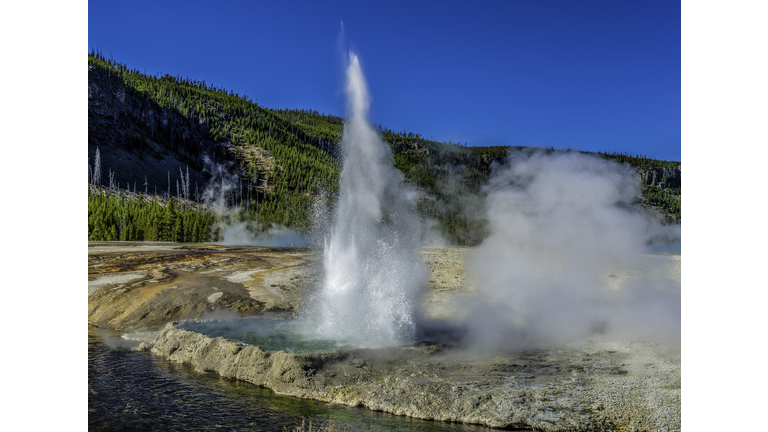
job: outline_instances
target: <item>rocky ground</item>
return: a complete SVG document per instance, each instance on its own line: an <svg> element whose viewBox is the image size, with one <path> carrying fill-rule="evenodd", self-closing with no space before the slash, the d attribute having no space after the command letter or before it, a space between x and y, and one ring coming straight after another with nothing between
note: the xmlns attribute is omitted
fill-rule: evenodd
<svg viewBox="0 0 768 432"><path fill-rule="evenodd" d="M354 405L413 417L483 424L487 426L551 431L580 430L680 431L680 348L655 341L618 341L599 338L546 350L477 355L446 344L407 349L353 350L319 354L294 354L266 351L221 338L211 338L179 327L171 322L185 319L271 314L286 315L300 309L304 292L319 276L318 256L304 249L156 243L89 243L89 324L133 333L128 337L144 341L141 348L174 361L189 363L201 371L208 371L266 386L281 394ZM470 248L423 249L423 259L433 273L423 299L423 310L430 318L439 319L454 315L452 306L473 295L474 288L465 280L463 260ZM668 263L665 276L680 281L680 256L649 257ZM631 279L639 269L622 269L605 276L619 287L622 281Z"/></svg>
<svg viewBox="0 0 768 432"><path fill-rule="evenodd" d="M358 406L417 418L474 423L497 427L552 431L626 430L635 431L680 431L680 354L651 342L619 343L596 340L580 347L564 347L554 350L475 356L440 345L414 349L401 348L352 350L315 354L292 354L281 351L271 352L222 338L212 338L169 324L157 338L140 346L170 360L190 364L200 371L207 371L265 386L281 394Z"/></svg>
<svg viewBox="0 0 768 432"><path fill-rule="evenodd" d="M93 243L89 243L89 324L120 331L160 329L170 321L183 319L234 315L239 316L269 313L289 313L295 311L300 302L302 289L310 284L316 272L313 254L306 250L289 248L218 246L205 244L137 243Z"/></svg>

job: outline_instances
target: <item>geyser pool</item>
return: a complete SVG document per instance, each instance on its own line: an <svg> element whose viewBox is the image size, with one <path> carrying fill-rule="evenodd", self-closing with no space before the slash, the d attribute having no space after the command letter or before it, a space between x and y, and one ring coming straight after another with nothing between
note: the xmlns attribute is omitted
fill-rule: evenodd
<svg viewBox="0 0 768 432"><path fill-rule="evenodd" d="M213 338L222 337L249 345L259 346L266 351L283 351L294 354L331 352L329 351L361 348L359 345L328 338L317 338L315 334L306 334L305 323L292 319L277 319L265 317L244 317L240 318L201 320L190 320L179 323L178 327L206 335ZM450 332L458 329L447 329L443 327L432 328L427 325L422 330L422 335L424 339L417 342L410 341L400 344L392 344L391 347L406 348L420 348L441 343L457 343L456 335Z"/></svg>
<svg viewBox="0 0 768 432"><path fill-rule="evenodd" d="M188 321L180 323L178 327L204 334L210 337L222 337L249 345L256 345L267 351L284 351L293 354L327 352L336 350L354 348L335 340L312 338L306 335L302 323L295 320L274 319L259 317L250 317L246 318L210 320L200 321Z"/></svg>

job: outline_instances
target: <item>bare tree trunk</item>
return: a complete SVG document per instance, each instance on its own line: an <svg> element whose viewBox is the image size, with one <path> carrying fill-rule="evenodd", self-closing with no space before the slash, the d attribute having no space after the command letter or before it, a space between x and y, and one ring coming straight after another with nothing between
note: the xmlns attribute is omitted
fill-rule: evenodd
<svg viewBox="0 0 768 432"><path fill-rule="evenodd" d="M96 150L94 166L93 180L93 184L97 186L100 186L101 171L101 167L100 154L98 147L97 146Z"/></svg>
<svg viewBox="0 0 768 432"><path fill-rule="evenodd" d="M189 180L190 182L189 176L188 165L186 169L185 189L185 198L188 199L189 199L190 191L189 187L190 185Z"/></svg>
<svg viewBox="0 0 768 432"><path fill-rule="evenodd" d="M115 189L114 176L114 172L111 171L111 167L109 170L109 190L111 191Z"/></svg>

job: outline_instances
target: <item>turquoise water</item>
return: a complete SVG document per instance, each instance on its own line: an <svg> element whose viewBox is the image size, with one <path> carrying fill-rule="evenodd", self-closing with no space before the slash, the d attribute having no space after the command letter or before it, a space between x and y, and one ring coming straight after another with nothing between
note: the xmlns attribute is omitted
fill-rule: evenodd
<svg viewBox="0 0 768 432"><path fill-rule="evenodd" d="M244 318L232 320L190 321L181 323L179 327L207 335L211 337L222 337L250 345L260 346L263 350L272 351L283 351L296 354L307 353L328 352L341 349L349 349L353 347L331 340L318 339L307 336L301 331L300 322L291 320L279 320L264 318Z"/></svg>

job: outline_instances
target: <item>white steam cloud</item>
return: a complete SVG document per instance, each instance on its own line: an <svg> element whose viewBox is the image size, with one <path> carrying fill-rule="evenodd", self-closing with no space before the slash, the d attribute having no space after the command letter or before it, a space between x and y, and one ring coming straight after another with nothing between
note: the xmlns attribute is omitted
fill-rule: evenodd
<svg viewBox="0 0 768 432"><path fill-rule="evenodd" d="M508 165L498 170L487 184L486 214L491 235L469 255L467 272L476 282L475 302L467 310L465 343L474 348L522 348L550 343L575 340L598 332L625 336L661 336L680 339L680 302L679 277L669 273L674 257L662 257L661 261L644 254L651 238L674 236L634 204L640 193L638 177L631 167L591 156L567 152L553 154L517 152L509 155ZM630 279L626 274L626 269L636 270Z"/></svg>
<svg viewBox="0 0 768 432"><path fill-rule="evenodd" d="M309 241L306 236L286 227L270 225L266 227L256 222L237 221L235 216L239 208L233 198L233 193L238 187L239 178L236 173L236 169L232 163L216 164L206 156L204 160L206 168L213 176L204 189L202 199L205 204L212 206L217 216L228 216L219 223L220 235L219 242L229 245L287 246L292 247L304 247L309 246Z"/></svg>
<svg viewBox="0 0 768 432"><path fill-rule="evenodd" d="M234 171L232 164L216 164L206 155L204 158L204 164L207 170L211 173L212 177L204 189L202 195L202 199L204 203L212 206L217 215L225 214L230 206L228 199L231 191L235 189L238 179Z"/></svg>
<svg viewBox="0 0 768 432"><path fill-rule="evenodd" d="M307 237L287 227L271 227L264 231L260 231L257 235L252 232L257 230L249 229L247 221L224 226L221 233L222 238L221 242L227 245L246 245L269 246L294 247L309 247L310 243Z"/></svg>

